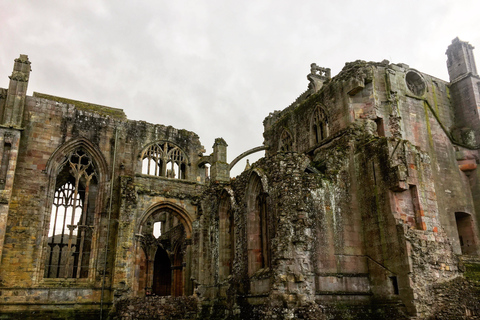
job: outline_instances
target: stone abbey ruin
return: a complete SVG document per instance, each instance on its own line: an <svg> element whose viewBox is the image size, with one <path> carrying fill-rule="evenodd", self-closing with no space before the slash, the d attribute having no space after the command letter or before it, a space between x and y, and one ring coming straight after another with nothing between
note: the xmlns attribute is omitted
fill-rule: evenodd
<svg viewBox="0 0 480 320"><path fill-rule="evenodd" d="M472 45L455 38L446 51L449 83L399 63L354 61L333 78L328 70L312 63L308 89L286 109L269 114L264 121L264 145L243 154L265 149L265 156L235 178L229 177L232 164L227 163L227 144L221 137L215 140L212 154L206 154L196 133L158 124L128 120L122 110L34 92L31 97L26 94L31 67L27 55L16 58L8 89L0 89L0 319L424 319L479 319L480 221L480 81L475 64Z"/></svg>

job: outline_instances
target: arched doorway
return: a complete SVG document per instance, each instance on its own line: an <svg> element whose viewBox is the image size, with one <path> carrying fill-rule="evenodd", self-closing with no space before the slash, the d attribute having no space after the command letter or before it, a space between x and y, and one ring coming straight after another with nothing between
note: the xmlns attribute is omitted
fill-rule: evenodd
<svg viewBox="0 0 480 320"><path fill-rule="evenodd" d="M171 263L168 254L162 247L158 246L154 261L154 267L153 278L152 293L156 295L166 296L171 294L172 274L171 269Z"/></svg>
<svg viewBox="0 0 480 320"><path fill-rule="evenodd" d="M143 295L141 290L142 286L141 272L142 268L147 270L147 275L144 282L146 290L144 294L152 294L164 296L170 295L174 296L189 295L193 294L193 281L184 279L190 279L190 271L191 251L189 248L191 242L190 238L192 229L189 217L184 210L171 203L160 203L151 207L142 217L136 233L138 242L137 247L143 249L146 255L146 266L141 266L142 260L137 258L136 267L138 276L134 285L137 289L136 291L138 295Z"/></svg>

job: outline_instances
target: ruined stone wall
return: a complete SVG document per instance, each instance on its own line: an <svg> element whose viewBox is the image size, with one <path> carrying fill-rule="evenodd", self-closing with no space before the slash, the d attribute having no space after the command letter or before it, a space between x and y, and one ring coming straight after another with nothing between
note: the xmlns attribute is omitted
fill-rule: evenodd
<svg viewBox="0 0 480 320"><path fill-rule="evenodd" d="M104 300L108 304L111 300L111 278L115 274L114 288L124 290L130 287L134 278L123 277L125 267L132 270L135 259L123 252L125 244L132 243L137 220L153 204L164 201L169 201L182 207L191 214L191 219L195 220L196 209L192 202L201 179L197 164L200 153L204 151L198 140L198 136L193 133L164 126L126 120L122 112L116 109L87 104L35 93L34 97L27 97L24 118L25 126L19 138L18 157L13 188L7 213L1 217L7 221L0 272L3 309L14 311L28 304L32 310L51 303L53 298L59 304L69 308L75 305L79 308L98 308L103 280L105 284ZM99 187L100 199L95 210L94 235L92 240L94 248L90 261L89 277L84 279L44 279L46 243L50 219L51 201L55 187L55 164L76 147L82 147L91 152L99 173ZM150 144L159 141L168 141L182 148L190 159L186 180L172 179L142 175L141 151ZM133 180L135 193L132 200L122 201L120 190L123 183L119 176ZM105 250L108 246L109 253L105 263L108 271L104 271ZM17 149L11 153L11 160L17 157ZM113 192L110 194L113 170ZM128 220L129 230L123 227ZM110 211L110 195L113 205ZM110 235L107 245L107 231ZM121 249L117 253L116 246Z"/></svg>
<svg viewBox="0 0 480 320"><path fill-rule="evenodd" d="M449 89L444 82L424 74L420 74L407 68L399 69L388 72L390 87L390 91L396 93L390 105L395 107L399 116L398 122L401 129L397 136L401 137L427 154L431 162L431 181L434 185L430 189L436 196L425 194L421 196L428 198L430 202L436 202L439 210L438 217L441 222L442 227L453 244L456 253L461 253L455 218L455 212L463 212L474 214L473 202L467 177L465 173L459 169L459 164L456 159L463 159L458 154L459 147L455 145L455 137L453 133L456 125L454 112L457 107L453 108L449 95ZM408 87L408 76L415 76L421 85L419 89L412 89ZM410 183L430 183L426 179ZM418 170L414 164L410 171ZM416 175L412 171L406 175Z"/></svg>
<svg viewBox="0 0 480 320"><path fill-rule="evenodd" d="M317 290L325 300L325 290L350 292L355 286L359 297L363 292L368 302L370 293L375 298L394 300L400 298L412 313L427 314L432 294L425 286L425 282L434 283L445 281L458 275L457 261L452 250L461 253L455 211L475 214L468 176L459 167L457 149L451 131L455 125L454 109L451 103L447 83L416 71L403 64L393 65L385 61L381 63L368 63L357 61L346 66L339 75L326 84L318 93L266 119L265 144L270 146L270 154L280 150L282 131L294 132L293 151L308 151L313 166L322 174L326 174L329 180L320 183L319 191L322 207L316 209L317 216L333 214L332 224L320 219L318 225L321 265L327 273L318 272L330 281L328 286L322 286L322 276L317 279ZM329 119L329 137L315 145L311 144L312 129L308 122L314 109L324 105ZM350 265L355 266L348 280L338 280L339 274L346 273ZM465 151L463 159L471 159L476 157ZM350 211L352 216L341 220ZM335 91L335 99L328 95ZM362 279L362 272L370 276ZM472 225L476 226L475 218Z"/></svg>
<svg viewBox="0 0 480 320"><path fill-rule="evenodd" d="M314 154L315 148L329 143L346 128L348 124L357 121L368 131L382 136L400 138L408 141L428 154L432 162L434 182L440 209L439 217L445 230L454 243L455 252L461 252L456 229L455 212L464 212L475 215L468 177L473 175L468 171L476 167L477 151L465 154L458 153L460 146L456 146L455 130L456 126L455 110L450 99L450 90L446 82L416 71L403 64L390 64L386 61L379 63L367 63L359 61L347 65L342 72L325 85L320 92L312 95L301 103L292 106L266 119L265 144L270 147L270 152L277 152L281 144L282 131L292 132L293 142L292 150ZM313 111L320 107L324 109L328 119L329 137L315 144L311 144L313 134L311 124ZM459 171L457 160L465 162L472 162L471 166ZM476 227L478 216L473 223Z"/></svg>
<svg viewBox="0 0 480 320"><path fill-rule="evenodd" d="M73 106L64 104L60 105L53 101L29 97L25 110L25 128L22 132L12 196L9 206L7 229L0 273L2 284L2 300L5 310L20 308L26 303L33 308L50 302L53 295L58 305L71 306L76 303L86 304L99 300L100 290L100 279L97 274L101 264L93 264L92 276L88 279L74 280L44 279L45 250L51 204L48 203L52 193L51 178L47 170L49 160L58 148L67 142L82 139L88 140L98 149L103 150L102 156L109 161L112 150L111 137L116 119L77 110ZM107 210L105 198L98 208L97 221L98 227L96 235L98 251L102 251L106 234L104 227L106 223L104 218ZM105 182L110 180L107 172L103 172ZM109 190L106 182L102 187L104 191Z"/></svg>
<svg viewBox="0 0 480 320"><path fill-rule="evenodd" d="M465 268L456 255L463 255L474 268L479 262L467 256L479 254L478 228L480 188L477 164L479 157L474 135L463 127L474 126L466 120L475 113L477 100L476 75L470 75L470 92L462 89L459 81L452 85L398 63L357 61L347 64L340 74L331 79L326 75L285 110L275 112L264 120L266 155L235 179L229 179L226 158L227 142L216 138L212 154L208 156L195 133L166 126L127 120L121 110L37 93L25 97L29 71L29 60L24 56L16 60L9 90L0 89L0 237L0 306L6 317L31 316L42 310L41 317L48 318L54 306L61 316L73 318L97 317L101 302L104 312L116 301L116 317L178 317L187 309L186 318L237 319L341 319L430 317L453 302L441 294L452 291L449 283L457 283ZM96 213L89 224L75 226L93 231L88 277L48 277L45 269L48 237L53 198L59 183L77 168L71 161L68 172L65 157L80 148L93 161L97 199L87 207ZM171 270L170 289L160 289L158 270ZM176 152L178 171L166 167L163 151ZM157 238L152 234L155 222L168 223L168 230ZM193 295L191 299L145 297L152 294ZM158 170L146 175L144 158L151 159ZM475 285L468 281L468 295L463 303L475 296ZM212 164L210 180L205 171L206 163ZM157 264L167 263L167 269L155 269ZM475 313L478 308L474 305L464 312ZM13 101L26 101L20 106Z"/></svg>

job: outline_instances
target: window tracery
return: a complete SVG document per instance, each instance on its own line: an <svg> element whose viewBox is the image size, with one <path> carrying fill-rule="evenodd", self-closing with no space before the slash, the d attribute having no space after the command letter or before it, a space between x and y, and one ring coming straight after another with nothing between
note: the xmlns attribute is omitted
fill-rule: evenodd
<svg viewBox="0 0 480 320"><path fill-rule="evenodd" d="M94 214L97 186L97 174L91 158L82 150L76 150L66 157L56 178L56 189L54 194L48 233L48 243L44 278L84 278L88 277L93 227Z"/></svg>
<svg viewBox="0 0 480 320"><path fill-rule="evenodd" d="M186 179L187 158L184 153L179 147L167 142L163 143L155 143L148 147L142 154L142 173L144 174L165 177L169 178Z"/></svg>
<svg viewBox="0 0 480 320"><path fill-rule="evenodd" d="M328 137L329 133L328 126L328 120L325 114L321 108L317 107L314 112L313 114L312 121L311 133L313 142L313 144L317 144L321 141Z"/></svg>
<svg viewBox="0 0 480 320"><path fill-rule="evenodd" d="M285 129L282 133L280 140L280 152L289 152L293 151L293 139L291 134L286 130Z"/></svg>

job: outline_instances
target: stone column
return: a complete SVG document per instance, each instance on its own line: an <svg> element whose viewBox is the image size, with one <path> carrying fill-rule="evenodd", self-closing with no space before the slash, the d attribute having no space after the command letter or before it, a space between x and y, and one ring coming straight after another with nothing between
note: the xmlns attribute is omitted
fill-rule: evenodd
<svg viewBox="0 0 480 320"><path fill-rule="evenodd" d="M21 135L21 129L30 69L30 63L27 55L21 55L15 62L11 77L8 91L0 97L5 100L4 104L0 104L0 166L0 261L2 257L5 233L9 210L9 206L14 180Z"/></svg>
<svg viewBox="0 0 480 320"><path fill-rule="evenodd" d="M213 147L213 151L214 149L212 163L210 170L211 176L211 181L216 181L229 182L230 178L229 166L227 162L227 144L223 138L216 138Z"/></svg>
<svg viewBox="0 0 480 320"><path fill-rule="evenodd" d="M480 145L480 86L479 84L480 78L477 71L473 54L474 47L468 43L455 38L446 51L447 57L447 65L451 84L450 89L455 115L455 128L453 135L458 142L473 147Z"/></svg>
<svg viewBox="0 0 480 320"><path fill-rule="evenodd" d="M20 55L20 57L16 59L10 80L5 106L0 110L1 118L1 124L11 127L21 127L28 83L30 71L30 62L27 55Z"/></svg>

